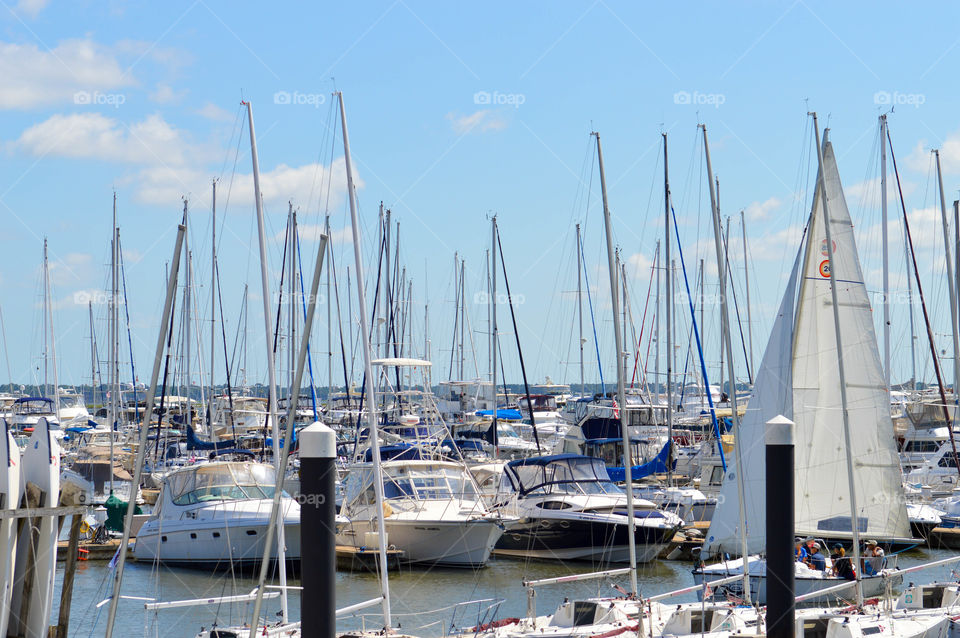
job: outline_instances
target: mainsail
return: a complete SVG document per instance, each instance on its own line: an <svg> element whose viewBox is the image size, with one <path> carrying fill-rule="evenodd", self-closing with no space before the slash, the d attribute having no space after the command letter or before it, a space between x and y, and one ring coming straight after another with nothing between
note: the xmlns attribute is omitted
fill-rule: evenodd
<svg viewBox="0 0 960 638"><path fill-rule="evenodd" d="M910 538L888 396L881 366L870 305L855 244L853 227L842 189L832 144L825 139L823 151L824 180L833 242L834 264L829 262L819 176L806 237L805 253L799 273L796 264L786 291L757 378L754 395L740 426L743 458L748 547L750 553L764 550L764 490L778 487L764 485L765 470L763 440L765 422L780 412L795 421L796 465L796 533L827 538L852 538L850 491L848 485L836 337L830 287L831 267L835 268L850 428L859 533L878 539ZM708 533L705 551L708 555L723 552L739 554L737 485L735 480L724 480L721 498ZM794 298L797 282L800 287L794 314Z"/></svg>

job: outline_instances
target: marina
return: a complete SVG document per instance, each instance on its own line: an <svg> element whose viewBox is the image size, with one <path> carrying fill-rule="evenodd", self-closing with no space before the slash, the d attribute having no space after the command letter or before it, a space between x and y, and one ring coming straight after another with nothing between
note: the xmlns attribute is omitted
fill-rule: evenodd
<svg viewBox="0 0 960 638"><path fill-rule="evenodd" d="M189 6L75 5L20 0L0 13L1 112L0 265L0 638L148 637L223 638L960 638L960 199L960 144L952 70L960 61L953 31L960 8L810 4L677 7L631 3L447 5L420 3L238 7L214 0Z"/></svg>

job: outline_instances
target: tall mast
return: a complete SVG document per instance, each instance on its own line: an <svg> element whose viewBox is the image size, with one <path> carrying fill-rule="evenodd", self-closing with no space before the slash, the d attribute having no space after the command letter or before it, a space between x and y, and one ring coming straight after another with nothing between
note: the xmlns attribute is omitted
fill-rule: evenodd
<svg viewBox="0 0 960 638"><path fill-rule="evenodd" d="M885 384L889 393L891 387L891 347L889 294L890 296L889 280L888 229L888 209L886 180L887 176L886 159L886 138L887 116L884 114L879 117L880 123L880 172L881 205L882 277L883 329L883 366L885 378Z"/></svg>
<svg viewBox="0 0 960 638"><path fill-rule="evenodd" d="M88 310L90 331L91 353L91 403L95 405L96 401L97 385L96 380L97 354L92 307L92 301L88 301Z"/></svg>
<svg viewBox="0 0 960 638"><path fill-rule="evenodd" d="M495 449L495 456L499 458L499 439L497 431L498 412L497 387L497 352L498 348L497 333L496 298L496 259L497 219L495 214L492 219L490 263L491 285L490 305L491 321L491 343L492 347L491 364L493 399L493 409L492 430Z"/></svg>
<svg viewBox="0 0 960 638"><path fill-rule="evenodd" d="M383 484L377 423L377 406L374 396L374 387L370 336L366 321L362 320L360 324L366 381L368 423L373 465L375 494L377 503L384 503ZM349 203L357 280L358 308L361 317L367 317L364 289L360 231L346 118L342 93L337 93L340 110ZM382 586L384 624L386 629L391 626L391 618L388 573L388 564L386 554L386 535L384 523L383 507L377 507L377 520L379 541L381 588Z"/></svg>
<svg viewBox="0 0 960 638"><path fill-rule="evenodd" d="M659 257L655 268L656 280L655 309L654 340L655 344L654 370L655 386L655 403L659 404L661 395L660 390L661 385L660 376L660 334L661 316L660 309L662 265ZM660 241L657 240L657 251L659 256Z"/></svg>
<svg viewBox="0 0 960 638"><path fill-rule="evenodd" d="M615 264L615 253L613 243L611 214L609 209L600 136L598 132L593 132L597 145L598 161L604 217L610 285L610 290L615 339L618 397L623 444L627 505L631 592L638 593L636 560L635 527L632 475L632 455L625 397L625 380L619 361L623 351L622 338L619 323L619 297L617 287L617 274Z"/></svg>
<svg viewBox="0 0 960 638"><path fill-rule="evenodd" d="M580 223L576 224L577 262L577 297L579 336L578 343L579 355L580 391L581 397L585 396L584 365L583 311L582 304L582 263L580 243L581 239L580 232Z"/></svg>
<svg viewBox="0 0 960 638"><path fill-rule="evenodd" d="M277 386L274 351L271 346L273 335L273 322L271 314L271 304L272 296L270 291L268 258L266 247L266 235L260 183L259 164L251 102L246 102L251 148L251 156L253 172L255 205L257 220L259 253L261 268L261 281L268 377L268 419L272 429L274 461L280 459L279 438L279 428L277 420ZM285 576L285 541L284 527L281 516L277 534L277 558L281 576ZM259 587L256 601L254 606L250 632L250 638L255 638L258 624L263 588ZM283 589L281 593L282 619L284 623L288 622L287 590ZM260 579L263 583L269 565L269 561L262 561ZM282 485L283 477L276 475L277 486Z"/></svg>
<svg viewBox="0 0 960 638"><path fill-rule="evenodd" d="M953 266L951 254L951 246L945 200L939 150L934 150L935 156L939 190L945 253L945 265L947 276L951 315L951 330L953 349L954 377L953 379L954 399L955 406L960 393L960 388L957 383L960 379L960 338L958 338L957 315L957 293L953 276ZM954 420L957 414L954 410ZM948 423L948 427L952 426Z"/></svg>
<svg viewBox="0 0 960 638"><path fill-rule="evenodd" d="M215 367L216 340L215 336L216 322L216 276L217 272L216 251L216 181L215 177L212 181L212 208L211 231L211 283L210 298L211 302L210 353L210 376L209 399L207 418L207 434L213 434L213 419L215 404Z"/></svg>
<svg viewBox="0 0 960 638"><path fill-rule="evenodd" d="M904 246L907 275L908 301L910 332L911 379L912 390L918 390L918 386L916 366L916 333L914 313L914 299L912 289L912 279L909 240L906 232L903 232Z"/></svg>
<svg viewBox="0 0 960 638"><path fill-rule="evenodd" d="M671 324L673 313L672 284L666 287L666 298L665 303L667 334L667 377L666 381L668 441L671 445L669 459L675 458L672 450L673 440L673 397L672 374L673 333ZM662 134L664 161L664 199L665 263L669 265L671 261L671 211L668 156L667 133ZM667 486L672 485L673 481L672 464L668 460L667 467Z"/></svg>
<svg viewBox="0 0 960 638"><path fill-rule="evenodd" d="M59 393L58 370L56 352L56 341L54 328L52 294L50 282L47 241L45 237L44 242L44 271L47 303L49 335L51 352L51 364L54 388L54 412L59 422Z"/></svg>
<svg viewBox="0 0 960 638"><path fill-rule="evenodd" d="M117 219L117 195L114 191L113 198L112 263L112 285L109 308L112 328L110 347L112 351L110 376L112 384L111 391L111 402L112 412L109 438L111 467L109 484L110 494L114 492L114 478L113 465L115 456L114 443L114 432L118 426L121 399L119 389L120 384L119 375L119 292L119 239ZM134 498L136 493L136 486L131 486L130 499ZM148 428L150 415L146 415ZM184 217L184 226L186 226L186 217ZM186 231L183 239L186 243Z"/></svg>
<svg viewBox="0 0 960 638"><path fill-rule="evenodd" d="M729 325L729 317L726 290L726 281L721 236L720 216L716 197L711 160L706 129L705 125L699 125L702 129L713 220L714 239L720 286L722 354L724 348L728 354L727 363L731 389L730 395L731 415L735 437L735 451L739 497L739 525L741 548L744 562L743 577L743 589L746 602L750 602L749 572L748 563L745 504L743 478L742 439L739 427L732 344Z"/></svg>
<svg viewBox="0 0 960 638"><path fill-rule="evenodd" d="M744 263L745 273L745 282L747 313L748 341L750 369L755 372L752 332L752 322L749 278L749 263L747 243L747 236L745 226L744 211L741 209L740 214L743 244Z"/></svg>
<svg viewBox="0 0 960 638"><path fill-rule="evenodd" d="M840 321L839 316L839 303L837 289L837 277L834 258L834 249L826 188L826 177L824 173L823 152L816 113L813 113L815 140L817 148L819 172L819 188L822 202L830 280L831 297L838 362L844 438L851 513L851 526L855 566L860 564L860 543L856 494L854 480L854 472L847 393ZM859 577L856 581L856 600L858 609L863 606L863 592Z"/></svg>
<svg viewBox="0 0 960 638"><path fill-rule="evenodd" d="M185 253L186 257L184 291L183 297L184 333L184 352L185 358L184 369L187 403L187 422L192 424L192 408L191 375L192 368L191 363L191 344L192 340L191 331L192 302L191 298L192 284L192 253L189 242L189 225L188 220L185 224L187 231L185 238ZM187 199L184 197L184 213L186 219L187 211ZM115 334L119 334L119 322L116 327ZM116 355L119 360L119 349Z"/></svg>
<svg viewBox="0 0 960 638"><path fill-rule="evenodd" d="M621 365L623 378L626 379L628 373L627 369L629 357L627 331L628 327L627 310L629 303L629 299L627 291L626 269L618 248L616 252L617 273L620 278L621 283L622 309L621 307L622 327L622 343L624 347L621 357L622 361Z"/></svg>
<svg viewBox="0 0 960 638"><path fill-rule="evenodd" d="M332 329L332 300L333 294L331 284L332 245L327 253L327 259L328 263L326 272L327 315L328 359L328 376L327 405L331 406L331 398L333 394L333 372ZM331 237L329 214L325 217L325 232L328 237ZM338 311L338 320L340 315ZM349 396L348 398L348 407L349 405Z"/></svg>

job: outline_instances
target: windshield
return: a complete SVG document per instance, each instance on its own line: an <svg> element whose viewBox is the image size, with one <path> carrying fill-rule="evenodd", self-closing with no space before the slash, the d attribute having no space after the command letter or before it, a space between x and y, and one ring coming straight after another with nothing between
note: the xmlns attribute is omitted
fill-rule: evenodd
<svg viewBox="0 0 960 638"><path fill-rule="evenodd" d="M470 500L478 500L477 492L471 479L460 470L452 468L402 466L394 468L385 468L384 485L384 498L389 499L413 498L419 500L447 500L451 499Z"/></svg>
<svg viewBox="0 0 960 638"><path fill-rule="evenodd" d="M212 463L199 466L170 475L166 481L173 502L178 505L188 505L201 502L273 498L275 488L274 471L271 466L253 463Z"/></svg>
<svg viewBox="0 0 960 638"><path fill-rule="evenodd" d="M519 464L512 467L513 473L519 483L519 490L524 493L547 494L623 494L622 490L610 481L606 468L600 459L585 457L573 457L554 460L544 464Z"/></svg>

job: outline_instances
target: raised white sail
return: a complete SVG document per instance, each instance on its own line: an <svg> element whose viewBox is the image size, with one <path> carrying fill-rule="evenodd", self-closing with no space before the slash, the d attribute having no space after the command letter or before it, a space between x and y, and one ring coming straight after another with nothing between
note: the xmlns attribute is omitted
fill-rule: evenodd
<svg viewBox="0 0 960 638"><path fill-rule="evenodd" d="M777 488L765 485L763 434L766 420L782 413L796 423L796 533L837 539L852 537L850 498L847 476L837 348L830 288L830 274L822 200L818 186L807 231L803 261L795 265L757 376L754 394L737 434L743 442L744 481L748 551L752 553L765 550L764 490ZM859 533L878 539L910 538L909 525L903 498L892 424L871 309L858 258L851 221L844 197L831 142L823 141L824 180L830 216L847 393ZM739 500L734 468L729 468L704 549L704 555L739 554L737 515ZM794 313L796 284L800 284Z"/></svg>

